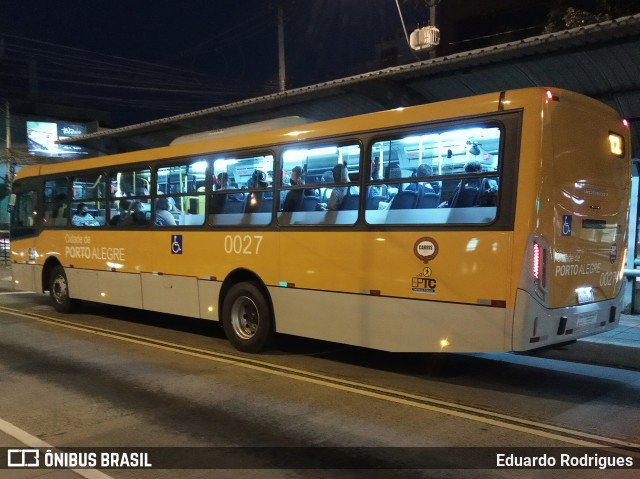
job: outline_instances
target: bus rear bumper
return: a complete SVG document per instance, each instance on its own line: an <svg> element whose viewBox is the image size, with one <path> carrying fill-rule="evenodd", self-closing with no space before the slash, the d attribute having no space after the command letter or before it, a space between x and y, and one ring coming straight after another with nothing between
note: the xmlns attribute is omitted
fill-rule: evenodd
<svg viewBox="0 0 640 479"><path fill-rule="evenodd" d="M569 342L580 338L597 334L613 329L618 325L623 306L624 288L623 286L617 296L613 299L561 308L550 309L543 306L527 292L521 289L517 289L516 306L514 312L512 338L512 351L525 351L539 348L555 344Z"/></svg>

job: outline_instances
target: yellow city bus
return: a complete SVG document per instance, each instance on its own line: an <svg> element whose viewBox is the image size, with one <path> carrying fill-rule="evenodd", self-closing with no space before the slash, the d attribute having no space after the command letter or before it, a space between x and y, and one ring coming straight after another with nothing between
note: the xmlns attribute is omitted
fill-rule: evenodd
<svg viewBox="0 0 640 479"><path fill-rule="evenodd" d="M23 168L15 181L11 220L11 255L14 281L18 289L50 292L54 308L67 313L84 300L219 321L234 347L252 353L268 348L276 332L390 351L425 352L522 351L565 342L615 328L620 318L630 190L629 130L613 109L590 98L560 89L531 88L502 92L315 123L303 122L265 131L259 128L182 139L167 147Z"/></svg>

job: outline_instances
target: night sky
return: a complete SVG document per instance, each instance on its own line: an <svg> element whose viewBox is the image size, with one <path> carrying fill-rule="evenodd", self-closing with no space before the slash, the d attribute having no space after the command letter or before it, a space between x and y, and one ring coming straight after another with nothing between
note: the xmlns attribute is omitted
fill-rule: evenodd
<svg viewBox="0 0 640 479"><path fill-rule="evenodd" d="M196 110L277 91L278 73L276 13L269 0L193 0L174 1L67 0L63 2L2 0L0 15L0 39L4 39L4 58L31 59L38 73L37 93L46 99L112 112L113 127ZM402 27L394 0L285 0L285 36L288 88L303 86L375 69L375 42L383 36L396 34ZM419 9L401 3L408 29L415 28L418 17L425 23L428 15L426 7ZM10 91L0 95L12 96Z"/></svg>

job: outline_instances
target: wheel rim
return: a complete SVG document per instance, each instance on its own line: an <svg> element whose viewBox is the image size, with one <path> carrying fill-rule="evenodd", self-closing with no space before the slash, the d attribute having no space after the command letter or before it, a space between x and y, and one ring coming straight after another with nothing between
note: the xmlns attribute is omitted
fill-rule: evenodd
<svg viewBox="0 0 640 479"><path fill-rule="evenodd" d="M259 322L259 313L256 305L252 298L244 296L236 299L231 309L231 324L235 335L244 340L251 339L256 333Z"/></svg>
<svg viewBox="0 0 640 479"><path fill-rule="evenodd" d="M57 276L54 280L52 284L52 294L54 298L57 303L62 304L68 299L68 289L65 277Z"/></svg>

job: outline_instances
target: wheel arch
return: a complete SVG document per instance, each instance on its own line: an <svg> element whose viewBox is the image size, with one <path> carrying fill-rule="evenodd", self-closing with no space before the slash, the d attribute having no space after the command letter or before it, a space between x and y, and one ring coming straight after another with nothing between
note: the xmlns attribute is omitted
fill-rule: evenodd
<svg viewBox="0 0 640 479"><path fill-rule="evenodd" d="M42 292L48 291L51 275L53 270L56 266L61 265L60 261L55 257L51 256L44 262L42 271L41 282Z"/></svg>

